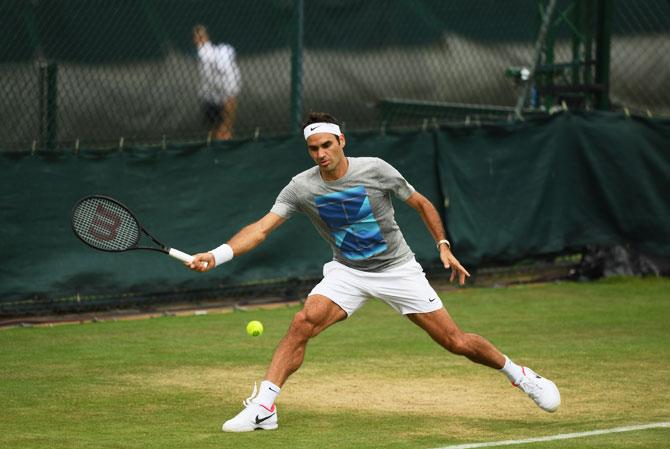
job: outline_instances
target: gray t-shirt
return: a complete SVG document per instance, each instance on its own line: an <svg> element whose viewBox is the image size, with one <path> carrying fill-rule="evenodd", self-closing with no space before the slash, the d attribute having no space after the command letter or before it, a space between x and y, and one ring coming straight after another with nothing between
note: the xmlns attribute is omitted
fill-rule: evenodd
<svg viewBox="0 0 670 449"><path fill-rule="evenodd" d="M414 255L405 240L394 218L394 210L391 199L391 193L404 202L415 190L394 167L379 158L369 157L348 157L349 167L344 176L336 181L323 181L317 165L293 177L291 181L279 194L271 212L287 219L296 212L305 213L319 233L331 245L334 260L354 269L375 272L402 264L412 259Z"/></svg>

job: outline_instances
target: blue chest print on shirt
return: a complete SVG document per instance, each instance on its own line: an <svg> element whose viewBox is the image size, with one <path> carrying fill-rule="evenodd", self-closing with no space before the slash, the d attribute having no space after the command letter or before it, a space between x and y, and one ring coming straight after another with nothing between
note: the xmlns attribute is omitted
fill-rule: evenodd
<svg viewBox="0 0 670 449"><path fill-rule="evenodd" d="M315 197L315 201L317 209L321 218L326 224L343 256L350 260L360 260L369 258L386 250L388 245L382 236L380 228L372 213L372 210L368 196L363 186L358 186L346 190Z"/></svg>

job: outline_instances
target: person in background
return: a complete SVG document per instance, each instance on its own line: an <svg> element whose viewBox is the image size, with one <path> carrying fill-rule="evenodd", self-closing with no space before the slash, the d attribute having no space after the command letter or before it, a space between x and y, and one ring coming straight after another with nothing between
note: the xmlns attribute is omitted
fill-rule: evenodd
<svg viewBox="0 0 670 449"><path fill-rule="evenodd" d="M193 42L196 47L199 61L200 85L199 96L203 102L203 110L208 123L211 128L212 138L216 140L227 140L232 139L237 107L237 98L241 89L241 80L240 71L236 61L236 51L231 45L225 44L214 45L211 41L207 29L204 25L199 24L193 27Z"/></svg>

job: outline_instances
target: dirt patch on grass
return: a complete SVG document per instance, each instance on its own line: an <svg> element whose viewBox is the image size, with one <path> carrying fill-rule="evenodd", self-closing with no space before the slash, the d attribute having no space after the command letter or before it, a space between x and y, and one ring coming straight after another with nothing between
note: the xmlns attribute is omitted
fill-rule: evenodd
<svg viewBox="0 0 670 449"><path fill-rule="evenodd" d="M541 410L522 392L512 387L502 375L492 370L477 366L464 359L451 357L444 359L426 356L413 356L411 360L385 359L359 361L353 366L324 363L307 364L289 379L278 401L279 408L287 417L295 413L327 416L349 414L373 422L378 418L397 419L399 423L420 422L421 426L402 427L396 430L408 438L442 437L466 439L491 438L492 428L497 436L510 434L521 429L529 436L538 429L574 428L575 423L610 423L614 425L658 420L670 413L670 408L656 397L657 390L637 390L637 394L631 395L629 383L624 379L597 376L587 379L575 379L570 371L554 379L561 389L562 405L557 413L550 414ZM260 381L266 370L261 364L215 368L187 367L122 377L119 382L131 388L153 389L158 395L179 392L197 392L218 405L225 417L241 410L241 402L251 394L254 380ZM661 384L662 371L654 378L642 383Z"/></svg>
<svg viewBox="0 0 670 449"><path fill-rule="evenodd" d="M541 413L523 393L515 389L499 374L486 372L483 367L479 376L468 376L432 373L419 377L386 376L382 373L373 374L357 371L340 374L325 374L321 368L314 369L304 368L293 376L286 385L278 402L286 407L328 412L343 411L367 412L377 414L407 414L433 416L437 413L468 418L506 419L513 415L518 418L536 416ZM225 402L240 402L251 394L254 379L260 381L265 367L255 366L214 369L195 369L183 368L142 376L123 376L122 381L134 384L139 382L146 388L186 389L220 397Z"/></svg>

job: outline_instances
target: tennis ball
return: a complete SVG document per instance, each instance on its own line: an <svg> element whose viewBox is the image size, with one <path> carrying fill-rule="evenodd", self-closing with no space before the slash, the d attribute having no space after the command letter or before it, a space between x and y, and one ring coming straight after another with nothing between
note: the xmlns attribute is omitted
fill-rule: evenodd
<svg viewBox="0 0 670 449"><path fill-rule="evenodd" d="M248 323L246 327L246 330L249 336L259 336L263 333L264 327L263 329L263 325L260 321L254 320Z"/></svg>

